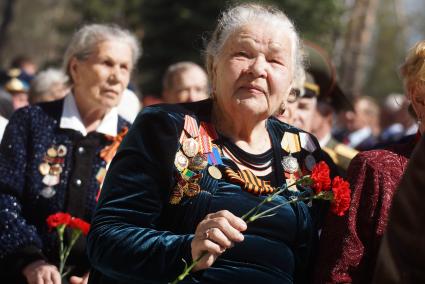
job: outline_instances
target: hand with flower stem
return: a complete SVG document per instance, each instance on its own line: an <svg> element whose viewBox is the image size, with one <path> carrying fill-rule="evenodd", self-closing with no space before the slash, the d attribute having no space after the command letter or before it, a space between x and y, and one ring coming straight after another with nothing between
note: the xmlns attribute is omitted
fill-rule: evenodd
<svg viewBox="0 0 425 284"><path fill-rule="evenodd" d="M61 284L61 276L56 266L50 264L43 260L37 260L25 266L22 272L26 279L27 283L32 284Z"/></svg>
<svg viewBox="0 0 425 284"><path fill-rule="evenodd" d="M192 259L200 259L193 268L192 271L196 271L208 268L213 264L217 257L223 253L227 249L232 247L234 242L241 242L244 238L241 232L246 230L247 226L243 220L226 210L222 210L215 213L209 214L197 226L194 237L191 244L192 254Z"/></svg>
<svg viewBox="0 0 425 284"><path fill-rule="evenodd" d="M87 235L90 228L90 224L81 219L74 217L67 213L58 212L49 216L46 221L50 229L55 228L58 235L60 248L59 249L59 256L60 260L59 269L59 274L62 279L67 276L70 271L65 269L65 265L72 248L75 244L78 239L82 234ZM88 275L87 273L84 277L79 277L73 276L71 280L71 284L87 283ZM64 239L64 232L67 227L69 227L72 229L71 234L71 238L69 244L65 246Z"/></svg>

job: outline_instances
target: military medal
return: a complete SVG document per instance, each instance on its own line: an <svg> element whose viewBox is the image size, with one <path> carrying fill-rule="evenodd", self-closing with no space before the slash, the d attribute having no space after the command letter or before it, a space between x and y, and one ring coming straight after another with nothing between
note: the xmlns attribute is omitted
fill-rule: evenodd
<svg viewBox="0 0 425 284"><path fill-rule="evenodd" d="M316 164L316 161L313 155L310 154L306 156L305 161L305 165L308 171L312 171L312 170Z"/></svg>
<svg viewBox="0 0 425 284"><path fill-rule="evenodd" d="M195 156L199 151L199 146L198 142L194 139L193 138L189 138L183 141L183 143L182 148L185 155L191 158Z"/></svg>
<svg viewBox="0 0 425 284"><path fill-rule="evenodd" d="M41 196L47 199L51 198L52 197L56 194L56 192L52 187L48 186L49 187L45 187L40 193Z"/></svg>
<svg viewBox="0 0 425 284"><path fill-rule="evenodd" d="M208 167L208 172L211 176L212 177L215 179L220 179L222 178L222 174L221 172L216 166L212 165Z"/></svg>
<svg viewBox="0 0 425 284"><path fill-rule="evenodd" d="M202 154L197 154L197 155L190 159L189 168L193 170L201 170L205 168L207 166L208 162L206 156Z"/></svg>
<svg viewBox="0 0 425 284"><path fill-rule="evenodd" d="M53 175L58 176L62 173L62 168L59 164L55 164L50 167L50 169L49 174Z"/></svg>
<svg viewBox="0 0 425 284"><path fill-rule="evenodd" d="M297 159L290 154L290 155L283 157L281 162L283 167L284 171L289 173L292 174L298 171L299 167L299 165Z"/></svg>
<svg viewBox="0 0 425 284"><path fill-rule="evenodd" d="M64 157L67 153L67 149L65 145L59 145L57 149L57 156L60 157Z"/></svg>
<svg viewBox="0 0 425 284"><path fill-rule="evenodd" d="M187 168L189 163L188 159L182 152L178 151L176 154L174 164L179 171L181 172Z"/></svg>
<svg viewBox="0 0 425 284"><path fill-rule="evenodd" d="M50 147L47 151L47 153L48 157L53 158L57 157L57 152L55 148L54 147Z"/></svg>
<svg viewBox="0 0 425 284"><path fill-rule="evenodd" d="M54 175L48 174L44 176L42 180L43 184L44 184L48 186L54 186L58 184L60 180L58 175Z"/></svg>
<svg viewBox="0 0 425 284"><path fill-rule="evenodd" d="M48 163L44 162L40 164L38 170L39 168L39 172L42 173L40 174L44 176L48 174L50 170L50 165Z"/></svg>
<svg viewBox="0 0 425 284"><path fill-rule="evenodd" d="M194 182L190 182L187 187L185 193L187 196L192 197L196 196L200 191L200 187L198 183Z"/></svg>

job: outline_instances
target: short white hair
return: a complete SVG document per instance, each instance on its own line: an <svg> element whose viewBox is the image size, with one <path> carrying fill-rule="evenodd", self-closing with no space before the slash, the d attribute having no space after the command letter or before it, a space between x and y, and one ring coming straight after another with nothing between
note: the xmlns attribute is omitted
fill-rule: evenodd
<svg viewBox="0 0 425 284"><path fill-rule="evenodd" d="M207 45L205 50L206 56L206 66L207 72L210 82L213 82L212 78L214 62L219 55L230 35L240 28L250 23L259 21L265 24L271 29L286 30L290 39L292 54L292 73L294 80L303 67L303 56L301 50L301 41L293 23L289 19L282 11L276 8L269 6L257 4L242 4L230 8L222 13L220 18L210 40Z"/></svg>
<svg viewBox="0 0 425 284"><path fill-rule="evenodd" d="M68 76L59 69L55 68L49 68L40 72L35 76L31 82L30 87L29 94L29 98L31 102L37 102L41 98L47 94L49 94L52 87L57 84L63 85L65 86L68 81Z"/></svg>
<svg viewBox="0 0 425 284"><path fill-rule="evenodd" d="M118 41L127 43L132 52L132 65L135 66L141 54L141 49L138 41L134 35L127 30L115 25L94 24L90 24L84 26L74 34L64 56L63 65L63 70L69 77L72 80L69 69L69 65L72 58L84 61L91 55L95 47L100 43L104 41Z"/></svg>

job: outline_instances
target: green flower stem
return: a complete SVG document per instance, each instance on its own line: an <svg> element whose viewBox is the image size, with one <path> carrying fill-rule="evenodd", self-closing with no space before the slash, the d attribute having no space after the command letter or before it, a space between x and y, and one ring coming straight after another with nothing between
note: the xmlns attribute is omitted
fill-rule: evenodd
<svg viewBox="0 0 425 284"><path fill-rule="evenodd" d="M62 224L56 228L58 234L60 246L60 251L59 255L60 259L60 264L59 271L61 275L62 275L64 268L65 263L64 258L64 240L63 236L66 225Z"/></svg>
<svg viewBox="0 0 425 284"><path fill-rule="evenodd" d="M285 185L281 187L275 192L271 195L264 199L257 205L251 209L245 214L240 218L247 223L249 223L261 218L270 217L276 214L267 214L271 213L277 209L288 204L296 202L302 200L308 200L313 198L311 197L297 198L292 200L275 206L259 213L260 208L266 203L272 202L276 196L282 193L289 187L296 185L307 183L311 183L311 179L310 176L305 176L288 186ZM176 284L184 279L190 272L199 262L202 258L208 254L208 252L203 252L199 257L190 264L190 266L186 266L184 270L171 284Z"/></svg>
<svg viewBox="0 0 425 284"><path fill-rule="evenodd" d="M67 272L63 273L63 267L64 267L68 257L70 253L72 248L75 244L82 232L80 231L82 230L74 229L73 228L71 235L71 240L67 248L66 246L65 248L63 256L63 257L61 260L61 264L62 270L60 270L60 273L62 278L66 276L70 271L68 270Z"/></svg>
<svg viewBox="0 0 425 284"><path fill-rule="evenodd" d="M194 267L198 264L201 259L209 253L206 251L202 253L196 260L192 261L191 265L189 266L186 265L185 269L184 270L171 284L176 284L184 279L190 272L193 268Z"/></svg>

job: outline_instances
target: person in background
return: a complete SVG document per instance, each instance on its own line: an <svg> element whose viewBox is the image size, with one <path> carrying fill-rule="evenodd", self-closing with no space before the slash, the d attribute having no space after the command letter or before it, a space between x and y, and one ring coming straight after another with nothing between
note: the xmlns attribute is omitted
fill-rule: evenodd
<svg viewBox="0 0 425 284"><path fill-rule="evenodd" d="M64 56L63 68L70 80L70 93L62 99L21 108L15 112L6 128L0 147L0 273L3 283L57 284L61 283L58 267L59 261L59 244L56 232L48 229L46 218L50 215L61 211L90 222L103 178L109 163L128 128L129 123L119 116L116 108L124 91L128 85L131 73L140 54L138 43L134 36L127 31L115 26L93 24L84 26L74 34ZM85 238L80 238L69 255L68 264L72 269L67 280L73 284L86 284L90 267L85 250Z"/></svg>
<svg viewBox="0 0 425 284"><path fill-rule="evenodd" d="M340 139L345 144L359 151L372 149L378 142L379 124L379 116L380 110L378 105L373 98L366 96L359 96L354 98L353 104L354 108L353 110L346 110L343 114L343 123L345 127L345 132Z"/></svg>
<svg viewBox="0 0 425 284"><path fill-rule="evenodd" d="M53 68L49 68L40 72L35 76L31 82L29 92L29 103L34 104L42 102L48 102L56 100L61 99L66 95L69 90L67 85L69 78L61 70Z"/></svg>
<svg viewBox="0 0 425 284"><path fill-rule="evenodd" d="M22 81L28 86L36 74L38 70L38 66L37 65L29 56L25 55L18 55L12 59L10 66L11 69L15 69L19 70L19 73L18 78Z"/></svg>
<svg viewBox="0 0 425 284"><path fill-rule="evenodd" d="M379 284L390 284L425 283L425 244L424 240L425 230L425 210L423 210L423 199L425 184L425 138L421 138L410 159L407 167L398 187L389 215L387 228L382 240L378 255L372 283Z"/></svg>
<svg viewBox="0 0 425 284"><path fill-rule="evenodd" d="M174 280L185 267L184 260L188 263L206 253L182 283L306 283L311 275L311 259L315 246L325 203L318 200L309 206L303 202L281 206L273 215L247 225L240 217L267 197L271 187L279 187L285 184L291 185L296 171L303 170L309 173L316 162L323 161L325 157L314 137L273 117L280 104L286 100L293 87L298 68L303 65L298 36L293 25L283 12L274 8L257 4L241 4L224 11L206 49L206 64L211 86L211 99L186 104L165 104L145 108L135 121L112 163L105 180L88 239L88 253L93 267L89 283L166 283ZM276 197L275 204L280 204L308 189L296 188ZM263 210L275 205L266 203Z"/></svg>
<svg viewBox="0 0 425 284"><path fill-rule="evenodd" d="M347 215L340 219L336 219L329 215L321 234L321 241L319 257L315 278L317 283L371 283L381 239L386 229L389 211L391 207L394 195L405 170L411 154L421 134L425 129L425 41L420 41L409 52L401 68L401 72L404 82L405 92L419 120L419 132L405 141L380 149L361 152L353 159L349 167L347 175L352 189L352 201Z"/></svg>
<svg viewBox="0 0 425 284"><path fill-rule="evenodd" d="M381 119L380 117L382 131L379 137L380 144L384 145L387 144L396 142L404 137L417 133L418 127L414 117L409 109L410 103L406 96L401 94L391 94L386 97L383 106L381 110Z"/></svg>
<svg viewBox="0 0 425 284"><path fill-rule="evenodd" d="M9 93L12 99L11 100L13 108L14 112L15 111L20 108L27 106L29 104L28 93L29 87L27 83L18 78L20 71L17 69L13 69L9 71L10 80L7 81L4 86L5 91Z"/></svg>
<svg viewBox="0 0 425 284"><path fill-rule="evenodd" d="M334 109L344 110L348 110L352 108L350 103L336 82L334 66L323 49L310 42L306 42L304 50L308 62L303 82L303 92L294 100L288 101L282 116L283 121L298 127L315 135L318 140L321 147L332 159L338 167L340 175L345 177L350 160L359 152L335 140L331 134L335 113Z"/></svg>
<svg viewBox="0 0 425 284"><path fill-rule="evenodd" d="M191 102L203 100L208 98L208 82L207 75L202 67L192 62L178 62L168 67L163 78L163 89L162 98L165 103L178 103Z"/></svg>

